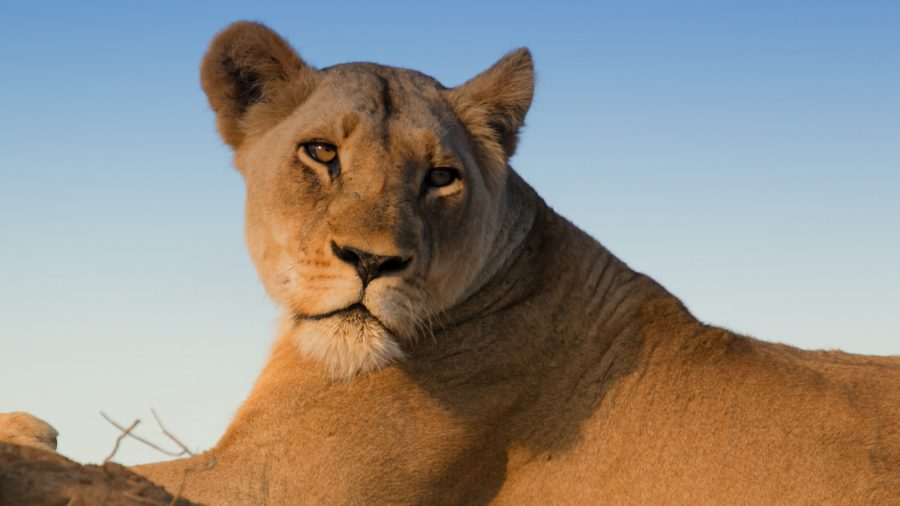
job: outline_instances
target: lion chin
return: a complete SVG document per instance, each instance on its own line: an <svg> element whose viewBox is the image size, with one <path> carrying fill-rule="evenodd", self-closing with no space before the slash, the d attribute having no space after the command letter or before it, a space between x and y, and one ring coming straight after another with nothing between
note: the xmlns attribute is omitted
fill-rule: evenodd
<svg viewBox="0 0 900 506"><path fill-rule="evenodd" d="M308 317L296 316L290 320L292 338L297 345L301 353L324 364L331 379L344 380L379 369L402 358L403 353L393 333L384 326L374 315L361 305L354 305L344 310L318 317Z"/></svg>

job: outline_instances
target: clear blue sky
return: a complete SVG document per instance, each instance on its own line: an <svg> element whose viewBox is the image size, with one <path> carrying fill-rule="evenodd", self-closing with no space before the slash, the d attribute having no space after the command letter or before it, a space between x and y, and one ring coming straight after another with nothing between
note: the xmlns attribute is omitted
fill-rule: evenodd
<svg viewBox="0 0 900 506"><path fill-rule="evenodd" d="M286 36L310 63L323 66L357 59L420 69L449 85L459 84L514 47L529 46L538 70L537 95L514 165L552 205L634 267L656 278L682 299L702 319L763 338L810 348L841 348L859 353L900 354L900 1L759 1L749 2L422 2L6 2L2 7L0 109L0 411L27 410L47 419L61 430L60 451L82 461L99 461L109 451L117 434L96 413L102 409L126 424L140 416L144 435L157 436L148 408L155 405L175 432L200 449L214 444L264 362L276 314L257 280L242 243L242 183L214 129L197 77L197 65L212 35L238 18L263 21ZM161 458L153 452L128 442L118 457L127 464Z"/></svg>

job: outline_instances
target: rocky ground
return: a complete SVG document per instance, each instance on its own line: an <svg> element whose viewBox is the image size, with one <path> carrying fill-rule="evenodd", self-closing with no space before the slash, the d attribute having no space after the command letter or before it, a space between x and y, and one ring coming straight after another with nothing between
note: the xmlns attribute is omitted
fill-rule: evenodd
<svg viewBox="0 0 900 506"><path fill-rule="evenodd" d="M169 505L188 506L196 504L181 498L175 500L171 494L161 487L115 463L100 465L80 465L53 452L36 448L0 443L0 505L7 506L54 505L65 506L81 506L104 505L114 506L155 505Z"/></svg>

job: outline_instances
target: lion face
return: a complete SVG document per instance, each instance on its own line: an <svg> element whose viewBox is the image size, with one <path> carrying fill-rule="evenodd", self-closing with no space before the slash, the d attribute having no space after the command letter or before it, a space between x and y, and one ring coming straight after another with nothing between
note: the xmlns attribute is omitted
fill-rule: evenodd
<svg viewBox="0 0 900 506"><path fill-rule="evenodd" d="M239 162L247 184L246 235L250 252L268 292L289 313L303 351L333 362L338 372L370 369L400 356L398 340L411 338L462 296L482 267L481 256L466 253L484 251L497 231L497 181L489 188L464 131L433 80L414 73L365 65L352 65L325 70L315 91L287 118L243 149ZM316 150L327 152L316 160Z"/></svg>
<svg viewBox="0 0 900 506"><path fill-rule="evenodd" d="M443 313L479 287L479 279L500 228L508 160L528 103L512 105L498 98L510 82L509 68L531 70L528 52L513 53L489 71L457 89L448 90L433 79L417 72L369 64L345 64L318 71L306 65L282 39L259 24L239 23L228 28L214 40L203 64L203 83L218 118L220 133L235 149L235 161L247 184L245 239L266 290L285 311L283 322L303 354L322 359L334 377L346 377L375 369L402 357L401 342L428 332Z"/></svg>

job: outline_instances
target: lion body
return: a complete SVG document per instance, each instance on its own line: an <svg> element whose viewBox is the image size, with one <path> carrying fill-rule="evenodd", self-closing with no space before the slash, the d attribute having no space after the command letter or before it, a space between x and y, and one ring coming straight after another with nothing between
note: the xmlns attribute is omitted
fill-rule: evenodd
<svg viewBox="0 0 900 506"><path fill-rule="evenodd" d="M216 505L363 504L650 504L797 503L900 504L900 358L861 357L835 352L809 352L755 340L698 322L677 299L651 279L630 269L592 238L553 212L507 164L532 97L531 55L519 49L464 85L449 89L417 72L370 64L347 64L318 71L306 65L282 39L261 25L239 22L217 36L203 61L202 80L223 137L235 150L235 164L247 183L246 236L248 248L267 291L284 310L273 352L251 393L214 449L193 458L136 467L136 471L192 500Z"/></svg>
<svg viewBox="0 0 900 506"><path fill-rule="evenodd" d="M544 207L522 255L461 310L477 316L435 335L435 341L404 362L347 382L329 382L319 362L301 357L285 334L278 339L266 369L219 444L207 454L191 460L138 467L136 471L170 487L178 483L184 471L215 457L216 468L189 478L186 497L212 504L545 504L895 504L900 496L900 359L856 356L837 352L809 352L747 338L696 321L677 300L650 279L629 269L594 241ZM551 269L561 257L569 260L563 270Z"/></svg>

